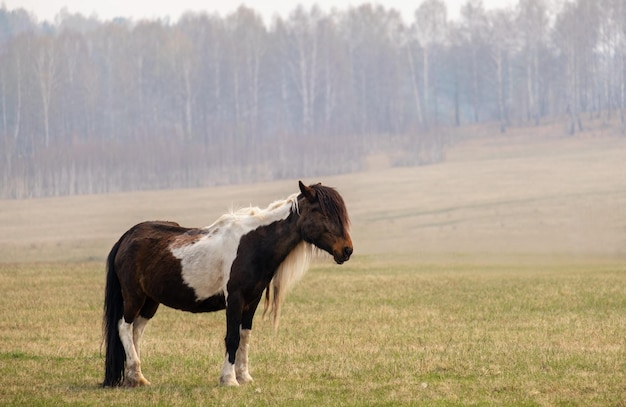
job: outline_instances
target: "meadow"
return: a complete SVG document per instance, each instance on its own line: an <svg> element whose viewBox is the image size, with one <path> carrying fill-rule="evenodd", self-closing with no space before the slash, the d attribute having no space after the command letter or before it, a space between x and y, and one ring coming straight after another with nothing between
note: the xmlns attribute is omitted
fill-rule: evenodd
<svg viewBox="0 0 626 407"><path fill-rule="evenodd" d="M344 196L353 220L354 259L339 267L323 254L286 300L278 330L256 316L250 355L254 383L236 388L219 388L218 377L223 357L224 313L192 315L162 307L147 329L143 349L143 371L153 386L137 389L100 389L103 372L101 321L105 257L114 241L131 225L145 219L169 219L191 226L206 225L226 209L250 204L264 206L295 191L297 181L191 190L165 191L0 202L0 405L345 405L403 405L626 406L626 140L606 137L552 138L532 139L521 134L469 140L450 149L446 163L428 167L392 168L379 158L371 171L322 179L325 184L336 186Z"/></svg>

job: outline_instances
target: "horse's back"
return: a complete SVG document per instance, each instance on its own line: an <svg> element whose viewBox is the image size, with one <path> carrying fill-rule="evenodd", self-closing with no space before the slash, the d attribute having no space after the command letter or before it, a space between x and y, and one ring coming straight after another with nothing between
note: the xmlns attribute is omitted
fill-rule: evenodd
<svg viewBox="0 0 626 407"><path fill-rule="evenodd" d="M183 233L191 229L180 226L177 222L156 220L157 221L145 221L137 224L131 228L128 232L137 233L143 233L148 234L155 233L174 234Z"/></svg>
<svg viewBox="0 0 626 407"><path fill-rule="evenodd" d="M118 242L117 246L116 263L118 264L126 258L130 256L136 261L145 256L152 257L159 257L165 253L169 253L169 247L176 238L187 233L193 235L195 229L192 229L180 226L178 223L169 221L146 221L136 224L124 233Z"/></svg>

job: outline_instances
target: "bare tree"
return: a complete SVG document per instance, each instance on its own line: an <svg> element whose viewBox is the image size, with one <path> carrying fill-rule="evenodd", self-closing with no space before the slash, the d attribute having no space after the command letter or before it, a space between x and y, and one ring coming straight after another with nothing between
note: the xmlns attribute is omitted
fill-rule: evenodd
<svg viewBox="0 0 626 407"><path fill-rule="evenodd" d="M292 14L286 27L287 31L284 40L286 41L285 48L289 70L299 97L301 112L301 124L304 134L309 134L313 131L315 112L315 102L317 98L318 86L318 35L319 25L322 17L321 10L314 6L309 14L300 5Z"/></svg>
<svg viewBox="0 0 626 407"><path fill-rule="evenodd" d="M54 48L55 43L52 38L44 37L40 40L34 67L39 86L43 116L44 140L44 146L48 147L50 143L50 110L53 92L57 84L57 77L58 73L56 57L56 52Z"/></svg>
<svg viewBox="0 0 626 407"><path fill-rule="evenodd" d="M624 83L626 52L626 16L626 2L619 0L602 0L598 10L600 14L599 20L600 24L598 36L597 55L596 59L598 67L597 77L601 82L600 86L602 96L600 102L600 108L603 113L603 121L605 125L610 122L615 109L619 115L622 132L624 132Z"/></svg>
<svg viewBox="0 0 626 407"><path fill-rule="evenodd" d="M339 91L343 88L342 84L347 82L348 78L347 69L347 63L345 42L340 41L340 37L338 16L334 15L330 15L322 20L320 26L320 56L322 61L321 65L323 66L320 71L320 80L323 85L322 106L322 117L323 127L322 131L326 133L341 133L338 129L340 118L337 114L337 109L339 108L340 98Z"/></svg>
<svg viewBox="0 0 626 407"><path fill-rule="evenodd" d="M8 114L8 106L7 99L9 98L8 89L8 78L10 75L9 67L3 69L1 74L2 86L2 104L3 124L4 144L3 148L4 152L4 162L3 175L5 188L10 188L13 184L11 181L14 176L13 161L20 135L20 131L22 111L22 79L21 56L16 54L15 59L14 75L15 81L14 85L15 87L14 94L15 100L10 104L14 104L15 110L14 117L12 121L12 132L10 129ZM6 189L3 196L9 196L13 195L12 191Z"/></svg>
<svg viewBox="0 0 626 407"><path fill-rule="evenodd" d="M489 50L492 63L495 65L495 75L492 79L497 90L497 109L501 132L504 132L510 124L509 110L510 106L509 95L507 83L510 79L510 72L508 68L510 60L510 56L514 49L516 33L514 31L511 13L505 10L497 10L488 14L489 24L487 33L490 46Z"/></svg>
<svg viewBox="0 0 626 407"><path fill-rule="evenodd" d="M420 87L416 65L414 55L413 46L412 48L413 42L407 40L405 45L407 57L410 73L410 79L412 92L415 109L415 114L417 119L417 123L421 126L425 124L422 106L421 97Z"/></svg>
<svg viewBox="0 0 626 407"><path fill-rule="evenodd" d="M596 4L590 0L579 0L579 3L566 3L557 19L555 27L555 39L562 53L564 60L566 81L564 87L564 92L566 103L566 109L569 119L569 126L568 131L572 136L577 130L582 132L583 128L581 113L589 107L590 95L590 76L594 49L597 43L597 11Z"/></svg>
<svg viewBox="0 0 626 407"><path fill-rule="evenodd" d="M431 87L431 57L433 48L438 45L444 45L447 33L447 9L445 3L440 0L425 0L418 8L415 12L415 21L410 29L414 34L422 48L423 57L422 60L422 88L424 105L430 111L437 109L431 107L432 102L430 97ZM409 54L409 61L414 72L412 54Z"/></svg>
<svg viewBox="0 0 626 407"><path fill-rule="evenodd" d="M541 116L539 99L540 97L540 62L541 48L545 47L549 29L548 7L545 0L520 0L518 4L518 23L523 55L523 61L525 77L526 113L526 117L528 121L532 121L538 126Z"/></svg>
<svg viewBox="0 0 626 407"><path fill-rule="evenodd" d="M260 74L265 48L267 32L260 16L252 10L241 6L236 12L227 19L227 30L229 31L230 49L232 53L232 80L236 122L242 123L245 131L244 140L246 146L252 153L256 151L255 139L253 135L259 132L259 109L261 85L260 80Z"/></svg>
<svg viewBox="0 0 626 407"><path fill-rule="evenodd" d="M474 122L479 122L483 101L482 93L484 89L483 84L484 70L487 65L483 63L486 59L481 55L485 47L485 41L487 26L487 18L482 0L469 0L461 7L461 21L460 32L462 36L462 40L467 48L469 54L470 96Z"/></svg>
<svg viewBox="0 0 626 407"><path fill-rule="evenodd" d="M613 103L617 108L619 112L620 122L620 130L622 135L626 135L626 3L622 0L610 0L610 6L611 14L607 16L610 20L609 26L611 26L615 34L614 41L614 61L615 85L614 96L612 97Z"/></svg>

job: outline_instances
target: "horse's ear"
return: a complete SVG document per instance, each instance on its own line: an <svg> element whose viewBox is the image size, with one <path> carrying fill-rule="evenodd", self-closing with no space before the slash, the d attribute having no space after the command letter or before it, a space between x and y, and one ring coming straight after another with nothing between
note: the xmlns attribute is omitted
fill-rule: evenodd
<svg viewBox="0 0 626 407"><path fill-rule="evenodd" d="M304 185L301 180L300 182L299 180L299 187L301 192L310 202L314 202L316 199L316 193L314 189Z"/></svg>

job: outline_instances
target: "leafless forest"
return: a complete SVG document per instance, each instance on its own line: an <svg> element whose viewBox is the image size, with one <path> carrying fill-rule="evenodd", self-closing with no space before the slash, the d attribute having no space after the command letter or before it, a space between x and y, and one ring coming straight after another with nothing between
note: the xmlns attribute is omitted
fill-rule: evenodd
<svg viewBox="0 0 626 407"><path fill-rule="evenodd" d="M610 125L624 134L626 93L626 0L520 0L514 9L485 10L480 0L467 0L459 20L449 20L442 0L426 0L416 10L413 21L405 24L397 11L374 5L327 12L296 7L290 17L266 24L253 9L241 8L231 15L187 14L177 21L130 21L122 18L110 21L60 12L54 23L40 23L24 10L0 8L0 198L15 198L118 191L153 188L189 187L357 171L369 153L393 149L403 152L395 165L411 165L435 162L444 158L444 129L473 123L498 122L503 132L510 126L533 126L555 118L564 122L564 134L576 135L590 120Z"/></svg>

